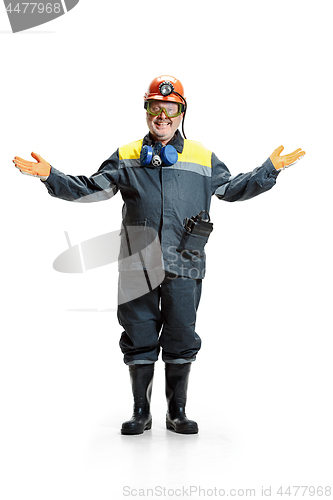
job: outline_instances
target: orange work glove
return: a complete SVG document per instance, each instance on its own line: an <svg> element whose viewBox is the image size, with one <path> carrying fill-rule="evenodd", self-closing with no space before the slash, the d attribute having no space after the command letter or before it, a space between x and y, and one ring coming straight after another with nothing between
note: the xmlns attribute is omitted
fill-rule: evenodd
<svg viewBox="0 0 333 500"><path fill-rule="evenodd" d="M21 173L41 178L46 179L50 175L51 165L39 155L33 152L32 151L31 155L38 163L28 161L16 156L13 161L15 165L21 172Z"/></svg>
<svg viewBox="0 0 333 500"><path fill-rule="evenodd" d="M306 153L300 148L294 151L294 152L287 155L281 156L280 155L284 148L285 147L281 146L277 148L276 148L272 154L271 153L270 158L274 166L277 170L286 168L292 165L302 158Z"/></svg>

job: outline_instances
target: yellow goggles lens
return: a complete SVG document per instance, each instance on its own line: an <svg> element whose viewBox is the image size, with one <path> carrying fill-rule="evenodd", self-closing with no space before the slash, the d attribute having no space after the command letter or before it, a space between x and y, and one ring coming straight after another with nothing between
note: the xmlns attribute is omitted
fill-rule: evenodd
<svg viewBox="0 0 333 500"><path fill-rule="evenodd" d="M148 113L154 116L159 116L163 110L167 117L172 118L179 116L182 112L182 105L181 103L171 102L166 102L168 101L163 102L163 107L161 102L157 102L152 100L153 101L148 101L147 106L146 108Z"/></svg>

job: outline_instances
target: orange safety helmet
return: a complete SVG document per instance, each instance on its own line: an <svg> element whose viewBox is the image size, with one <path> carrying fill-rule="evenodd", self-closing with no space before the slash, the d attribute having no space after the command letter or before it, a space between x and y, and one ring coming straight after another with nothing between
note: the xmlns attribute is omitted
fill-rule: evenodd
<svg viewBox="0 0 333 500"><path fill-rule="evenodd" d="M145 101L152 99L156 100L160 100L171 101L180 103L184 105L186 102L184 95L184 89L182 84L179 80L172 76L163 75L154 79L150 84L147 91L144 96ZM170 90L168 95L163 94L163 88Z"/></svg>

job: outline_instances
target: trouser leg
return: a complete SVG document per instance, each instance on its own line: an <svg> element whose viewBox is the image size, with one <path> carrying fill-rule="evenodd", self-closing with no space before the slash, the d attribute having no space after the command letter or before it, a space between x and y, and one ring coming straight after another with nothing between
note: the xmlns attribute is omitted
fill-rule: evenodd
<svg viewBox="0 0 333 500"><path fill-rule="evenodd" d="M160 338L160 344L163 349L162 357L165 362L178 364L191 362L196 359L196 355L201 347L201 340L195 329L196 315L200 300L201 294L202 280L198 280L182 277L167 276L161 287L161 307L163 326Z"/></svg>
<svg viewBox="0 0 333 500"><path fill-rule="evenodd" d="M162 324L162 319L159 307L160 297L160 287L157 288L142 296L134 300L118 305L118 320L120 324L124 329L119 344L124 356L124 362L129 365L136 364L144 364L153 363L157 361L160 349L159 342L159 334Z"/></svg>
<svg viewBox="0 0 333 500"><path fill-rule="evenodd" d="M170 363L186 363L194 361L201 346L201 339L195 330L196 316L201 294L202 281L168 274L160 286L146 294L136 299L118 306L118 321L124 328L120 341L120 346L124 356L124 360L126 364L154 363L158 358L160 347L163 347L163 361ZM160 338L158 334L163 326Z"/></svg>

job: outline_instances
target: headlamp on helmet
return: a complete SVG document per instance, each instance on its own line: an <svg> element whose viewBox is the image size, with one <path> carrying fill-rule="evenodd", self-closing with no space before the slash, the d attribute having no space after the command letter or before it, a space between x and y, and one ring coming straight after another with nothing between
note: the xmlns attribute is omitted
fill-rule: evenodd
<svg viewBox="0 0 333 500"><path fill-rule="evenodd" d="M174 91L174 87L171 82L167 81L163 81L159 86L160 93L164 96L168 96L169 95Z"/></svg>

